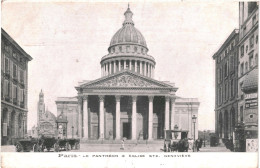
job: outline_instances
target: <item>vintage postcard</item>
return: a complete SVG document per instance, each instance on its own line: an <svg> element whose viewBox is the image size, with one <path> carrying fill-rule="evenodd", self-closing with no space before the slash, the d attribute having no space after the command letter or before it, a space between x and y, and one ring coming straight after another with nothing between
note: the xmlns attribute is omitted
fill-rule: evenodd
<svg viewBox="0 0 260 168"><path fill-rule="evenodd" d="M255 1L144 1L65 1L55 0L39 1L27 0L21 1L8 0L2 1L1 20L1 167L159 167L257 167L258 145L258 53L259 49L258 38L259 2Z"/></svg>

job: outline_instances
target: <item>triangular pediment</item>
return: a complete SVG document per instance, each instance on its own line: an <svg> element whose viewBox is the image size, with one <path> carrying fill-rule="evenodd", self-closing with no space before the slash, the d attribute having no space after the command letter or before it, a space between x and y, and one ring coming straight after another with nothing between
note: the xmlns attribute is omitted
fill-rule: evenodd
<svg viewBox="0 0 260 168"><path fill-rule="evenodd" d="M170 85L153 79L148 77L146 77L130 71L124 71L113 75L101 78L98 79L81 85L80 88L164 88L173 89L174 87Z"/></svg>

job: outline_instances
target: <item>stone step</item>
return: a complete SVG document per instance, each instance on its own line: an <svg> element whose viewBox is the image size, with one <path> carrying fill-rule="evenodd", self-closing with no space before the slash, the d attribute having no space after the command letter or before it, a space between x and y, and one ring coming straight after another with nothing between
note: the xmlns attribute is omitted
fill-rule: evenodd
<svg viewBox="0 0 260 168"><path fill-rule="evenodd" d="M83 143L94 144L121 144L122 142L122 140L86 140L83 139L79 142ZM161 144L165 141L163 140L125 140L125 142L123 143L128 144Z"/></svg>

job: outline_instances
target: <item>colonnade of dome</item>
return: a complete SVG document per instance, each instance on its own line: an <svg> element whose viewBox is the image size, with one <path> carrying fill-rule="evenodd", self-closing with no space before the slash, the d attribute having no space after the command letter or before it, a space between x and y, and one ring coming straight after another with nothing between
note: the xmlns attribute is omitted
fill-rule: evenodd
<svg viewBox="0 0 260 168"><path fill-rule="evenodd" d="M111 40L110 45L108 49L108 54L102 57L101 62L101 72L102 77L110 75L125 70L129 70L144 76L152 78L154 77L154 71L156 62L153 57L147 54L148 50L147 45L146 47L146 42L142 34L134 26L134 22L132 21L132 17L133 13L131 11L129 6L127 10L124 14L125 16L125 20L123 23L123 27L118 30L115 34Z"/></svg>

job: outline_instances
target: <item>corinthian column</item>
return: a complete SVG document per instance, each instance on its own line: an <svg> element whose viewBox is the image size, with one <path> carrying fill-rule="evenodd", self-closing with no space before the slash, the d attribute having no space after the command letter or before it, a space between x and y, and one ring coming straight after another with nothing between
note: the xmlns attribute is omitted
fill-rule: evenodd
<svg viewBox="0 0 260 168"><path fill-rule="evenodd" d="M124 71L126 68L126 60L123 60L124 66Z"/></svg>
<svg viewBox="0 0 260 168"><path fill-rule="evenodd" d="M144 63L144 76L147 76L147 70L146 67L147 69L146 62L144 62Z"/></svg>
<svg viewBox="0 0 260 168"><path fill-rule="evenodd" d="M111 76L112 72L112 62L109 62L109 73Z"/></svg>
<svg viewBox="0 0 260 168"><path fill-rule="evenodd" d="M114 64L114 69L113 67L114 71L113 73L115 74L116 72L116 61L112 62L114 63L113 66Z"/></svg>
<svg viewBox="0 0 260 168"><path fill-rule="evenodd" d="M134 72L137 72L137 60L133 61L135 62L135 67Z"/></svg>
<svg viewBox="0 0 260 168"><path fill-rule="evenodd" d="M119 60L118 63L118 68L120 72L121 70L121 60Z"/></svg>
<svg viewBox="0 0 260 168"><path fill-rule="evenodd" d="M132 140L135 140L136 138L136 106L137 96L132 96Z"/></svg>
<svg viewBox="0 0 260 168"><path fill-rule="evenodd" d="M105 76L109 75L108 74L108 66L106 62L105 64Z"/></svg>
<svg viewBox="0 0 260 168"><path fill-rule="evenodd" d="M120 138L120 98L121 98L118 94L116 97L115 95L116 101L116 139L119 140Z"/></svg>
<svg viewBox="0 0 260 168"><path fill-rule="evenodd" d="M174 124L175 110L175 97L171 97L171 130L175 129L174 128L174 126L175 122Z"/></svg>
<svg viewBox="0 0 260 168"><path fill-rule="evenodd" d="M165 98L165 129L168 130L169 130L169 98L167 95Z"/></svg>
<svg viewBox="0 0 260 168"><path fill-rule="evenodd" d="M99 102L100 106L99 111L99 139L103 139L104 137L104 95L100 95L99 98Z"/></svg>
<svg viewBox="0 0 260 168"><path fill-rule="evenodd" d="M153 138L152 131L153 133L153 99L154 97L153 96L149 96L149 114L148 129L148 140L152 140Z"/></svg>
<svg viewBox="0 0 260 168"><path fill-rule="evenodd" d="M82 112L81 111L82 107L81 109L82 103L82 99L79 95L78 98L78 136L81 140L82 136L82 113L81 115Z"/></svg>
<svg viewBox="0 0 260 168"><path fill-rule="evenodd" d="M132 60L129 60L129 69L131 72L132 68Z"/></svg>
<svg viewBox="0 0 260 168"><path fill-rule="evenodd" d="M83 97L83 109L84 115L83 113L84 118L83 123L84 121L84 138L87 139L88 139L88 96L86 95L84 96Z"/></svg>
<svg viewBox="0 0 260 168"><path fill-rule="evenodd" d="M143 70L142 61L139 62L140 68L140 74L143 75Z"/></svg>

